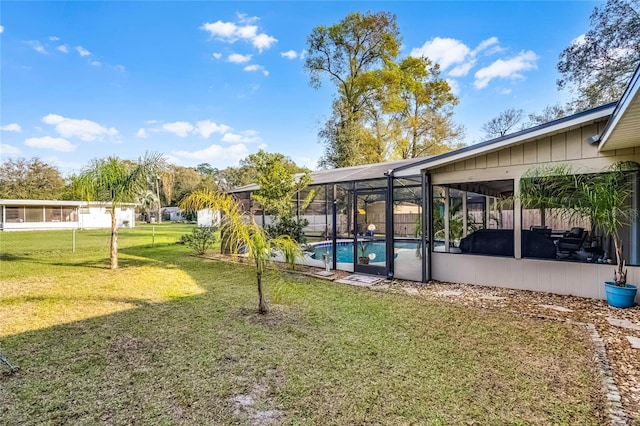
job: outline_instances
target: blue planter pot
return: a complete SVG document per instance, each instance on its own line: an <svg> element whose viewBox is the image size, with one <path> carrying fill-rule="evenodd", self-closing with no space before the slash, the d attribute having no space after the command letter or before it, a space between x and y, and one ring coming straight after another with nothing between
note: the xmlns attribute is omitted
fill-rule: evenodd
<svg viewBox="0 0 640 426"><path fill-rule="evenodd" d="M611 306L619 308L628 308L633 306L637 291L637 285L627 284L623 287L616 286L614 282L605 282L605 289L608 303Z"/></svg>

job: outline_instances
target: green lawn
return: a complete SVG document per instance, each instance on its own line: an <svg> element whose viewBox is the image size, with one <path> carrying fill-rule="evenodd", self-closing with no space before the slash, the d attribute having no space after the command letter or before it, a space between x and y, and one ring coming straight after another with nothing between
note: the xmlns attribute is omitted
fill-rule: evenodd
<svg viewBox="0 0 640 426"><path fill-rule="evenodd" d="M265 424L271 418L274 424L599 424L606 422L603 398L585 332L564 324L441 304L399 295L385 294L318 280L269 273L265 280L270 298L270 314L258 316L254 277L249 267L192 257L187 248L172 243L189 229L157 226L155 244L152 248L147 229L122 230L120 270L108 271L108 242L104 245L104 231L96 231L94 248L72 254L50 243L56 233L32 233L21 235L22 244L8 244L7 233L1 234L0 295L0 350L22 369L15 375L0 375L0 424ZM27 240L45 238L48 242L31 249Z"/></svg>

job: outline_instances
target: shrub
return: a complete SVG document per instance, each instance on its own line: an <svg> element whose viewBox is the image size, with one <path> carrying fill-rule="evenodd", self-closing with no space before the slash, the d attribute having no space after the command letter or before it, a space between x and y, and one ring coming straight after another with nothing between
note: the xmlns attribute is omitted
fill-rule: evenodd
<svg viewBox="0 0 640 426"><path fill-rule="evenodd" d="M199 255L205 254L214 244L218 238L218 228L215 226L205 226L201 227L197 227L193 228L191 234L183 234L179 242L186 245L195 251Z"/></svg>

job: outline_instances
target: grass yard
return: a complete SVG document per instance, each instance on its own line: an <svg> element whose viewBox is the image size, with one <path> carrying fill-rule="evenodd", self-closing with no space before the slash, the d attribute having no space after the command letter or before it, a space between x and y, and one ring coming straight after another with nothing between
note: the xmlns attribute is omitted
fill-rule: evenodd
<svg viewBox="0 0 640 426"><path fill-rule="evenodd" d="M172 243L189 229L157 226L153 248L143 227L121 232L120 270L108 271L108 244L100 233L93 248L71 254L45 242L37 249L18 249L19 244L7 244L7 233L1 234L0 297L0 350L22 369L15 375L0 375L0 424L269 424L498 424L606 424L605 405L586 334L580 329L562 324L444 304L270 272L265 279L270 301L270 314L258 316L254 275L249 267L196 258L184 247ZM19 238L55 239L55 233L30 233Z"/></svg>

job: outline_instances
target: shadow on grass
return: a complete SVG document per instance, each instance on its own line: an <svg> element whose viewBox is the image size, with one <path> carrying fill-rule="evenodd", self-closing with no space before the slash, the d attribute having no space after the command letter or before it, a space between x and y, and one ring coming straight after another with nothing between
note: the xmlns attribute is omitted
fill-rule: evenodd
<svg viewBox="0 0 640 426"><path fill-rule="evenodd" d="M27 258L23 256L19 256L14 254L8 253L4 253L0 252L0 261L15 261L26 260Z"/></svg>

